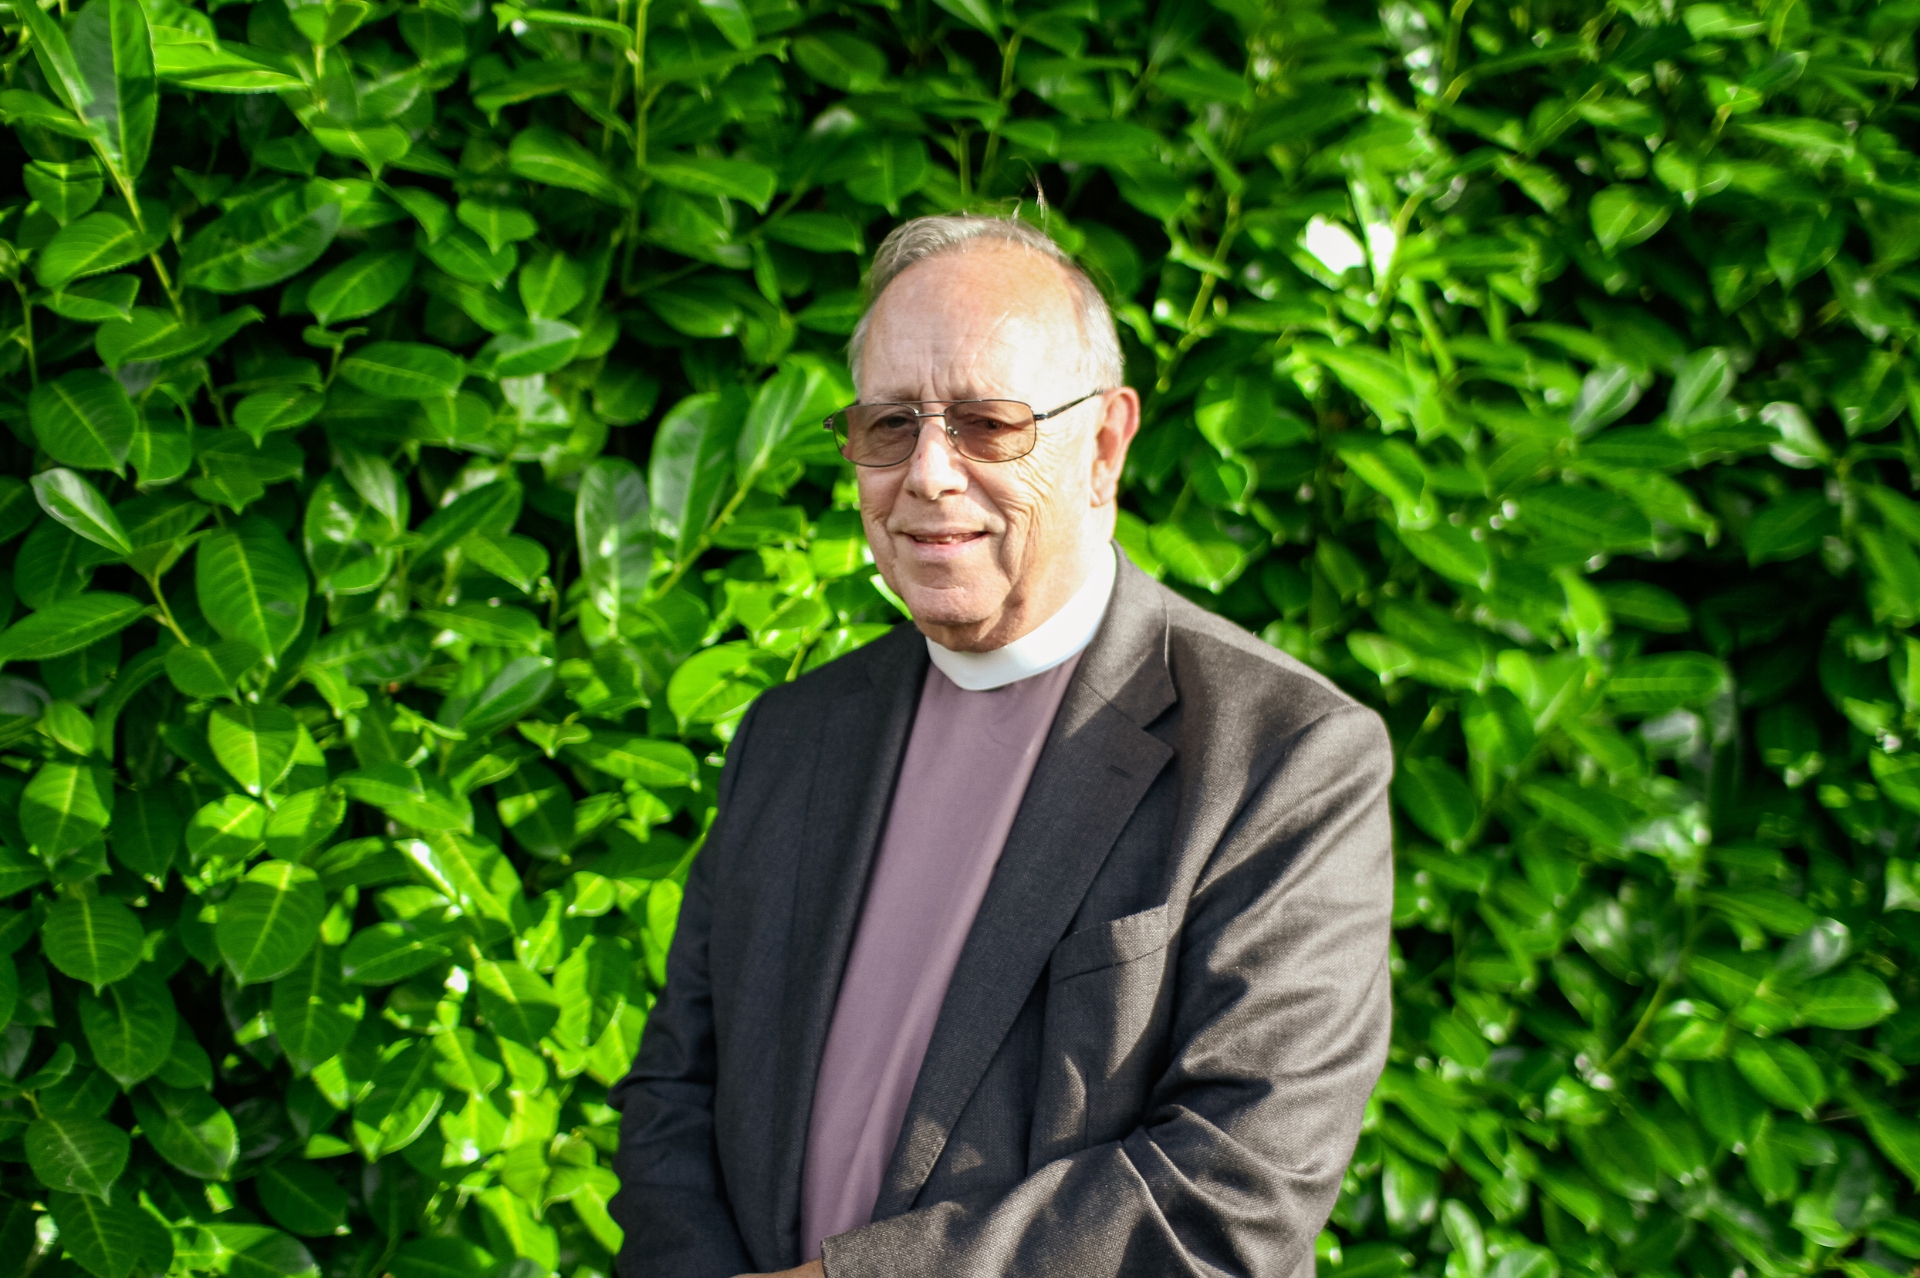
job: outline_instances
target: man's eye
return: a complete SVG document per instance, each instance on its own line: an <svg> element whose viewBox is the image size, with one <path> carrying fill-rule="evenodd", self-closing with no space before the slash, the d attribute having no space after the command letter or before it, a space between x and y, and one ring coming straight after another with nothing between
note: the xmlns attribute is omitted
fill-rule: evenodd
<svg viewBox="0 0 1920 1278"><path fill-rule="evenodd" d="M877 431L912 431L917 425L918 419L910 412L902 411L884 415L873 422L870 428Z"/></svg>

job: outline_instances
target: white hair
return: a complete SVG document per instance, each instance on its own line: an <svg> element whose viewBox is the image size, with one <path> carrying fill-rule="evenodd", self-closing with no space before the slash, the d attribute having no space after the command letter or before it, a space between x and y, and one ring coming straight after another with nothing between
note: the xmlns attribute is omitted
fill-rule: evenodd
<svg viewBox="0 0 1920 1278"><path fill-rule="evenodd" d="M858 384L863 346L874 305L890 282L916 263L979 243L997 243L1018 247L1054 262L1065 272L1073 288L1083 343L1082 371L1091 381L1090 390L1112 390L1124 385L1125 367L1114 318L1107 302L1090 276L1045 233L1018 219L963 215L943 215L914 218L893 229L876 250L866 283L865 308L849 342L849 362L854 381Z"/></svg>

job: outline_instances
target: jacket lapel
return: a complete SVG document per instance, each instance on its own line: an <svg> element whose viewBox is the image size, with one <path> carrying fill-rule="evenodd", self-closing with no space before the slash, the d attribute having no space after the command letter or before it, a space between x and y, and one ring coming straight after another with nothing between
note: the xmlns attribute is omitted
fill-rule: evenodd
<svg viewBox="0 0 1920 1278"><path fill-rule="evenodd" d="M944 1148L950 1133L1128 819L1173 752L1144 728L1176 699L1166 654L1167 622L1158 587L1122 557L1120 575L1109 610L1066 692L945 997L876 1206L875 1220L908 1211Z"/></svg>
<svg viewBox="0 0 1920 1278"><path fill-rule="evenodd" d="M803 830L806 846L799 863L779 1033L772 1066L772 1084L778 1091L770 1153L776 1169L771 1220L781 1222L781 1245L790 1263L798 1263L800 1198L810 1112L822 1054L867 886L929 662L923 638L909 625L878 641L870 675L845 692L824 714L816 740L820 754Z"/></svg>

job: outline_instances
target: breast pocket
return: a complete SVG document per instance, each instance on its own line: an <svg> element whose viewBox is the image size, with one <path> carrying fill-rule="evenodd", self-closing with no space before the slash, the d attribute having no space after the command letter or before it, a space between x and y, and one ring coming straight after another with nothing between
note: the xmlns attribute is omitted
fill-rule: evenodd
<svg viewBox="0 0 1920 1278"><path fill-rule="evenodd" d="M1046 1159L1123 1135L1138 1123L1165 1033L1169 998L1166 951L1171 939L1166 905L1081 929L1062 939L1052 951L1045 1017L1042 1078L1033 1125L1036 1155Z"/></svg>
<svg viewBox="0 0 1920 1278"><path fill-rule="evenodd" d="M1161 950L1167 945L1167 906L1163 904L1138 913L1080 929L1070 934L1054 947L1049 965L1051 983L1057 984L1069 979L1133 961Z"/></svg>

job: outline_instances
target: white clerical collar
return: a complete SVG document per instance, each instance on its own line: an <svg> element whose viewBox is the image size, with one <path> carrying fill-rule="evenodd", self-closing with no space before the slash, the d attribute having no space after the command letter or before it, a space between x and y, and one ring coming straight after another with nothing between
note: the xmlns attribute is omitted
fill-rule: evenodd
<svg viewBox="0 0 1920 1278"><path fill-rule="evenodd" d="M1117 578L1117 553L1110 545L1104 554L1098 554L1087 580L1058 612L1029 633L997 649L985 652L955 652L927 638L927 647L932 663L958 687L969 692L992 690L1052 669L1078 655L1091 641L1104 616Z"/></svg>

